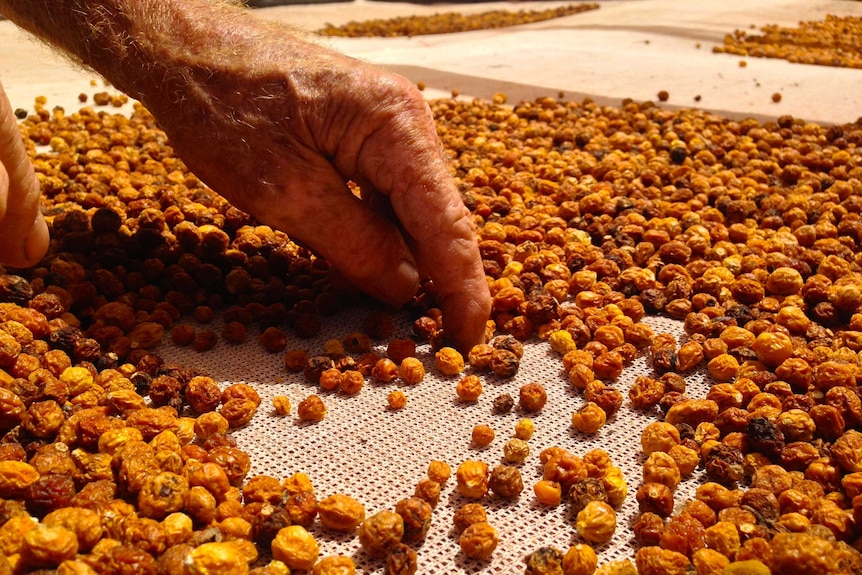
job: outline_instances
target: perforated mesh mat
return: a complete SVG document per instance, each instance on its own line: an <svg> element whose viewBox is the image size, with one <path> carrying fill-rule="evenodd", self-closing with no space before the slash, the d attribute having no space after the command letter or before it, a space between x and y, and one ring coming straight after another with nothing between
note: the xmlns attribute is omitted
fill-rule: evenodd
<svg viewBox="0 0 862 575"><path fill-rule="evenodd" d="M280 479L301 471L311 477L318 499L337 492L352 496L365 506L367 515L394 508L396 501L413 495L416 483L425 476L430 460L446 460L454 475L443 487L426 541L416 548L420 573L523 573L525 556L543 546L553 546L563 551L582 541L574 528L574 515L565 504L550 508L539 504L531 488L541 478L540 451L556 444L580 456L594 448L604 449L624 472L630 491L619 511L617 530L609 543L595 547L601 564L614 559L633 558L636 549L631 528L638 512L634 494L641 481L643 459L639 436L645 425L661 416L657 410L648 414L631 408L627 398L619 412L594 437L581 434L571 427L571 416L585 400L568 383L560 358L546 342L528 341L518 374L510 380L482 374L484 392L476 403L461 403L454 390L459 377L441 377L433 366L433 354L428 345L418 346L417 355L425 364L427 375L418 385L369 381L355 397L321 390L301 375L285 372L282 354L267 354L250 333L247 343L233 347L221 341L214 350L201 354L187 348L164 346L158 352L168 361L201 368L222 383L243 382L254 385L264 401L250 425L233 433L238 445L252 456L251 474L267 474ZM527 415L516 407L509 414L493 414L492 399L507 392L517 399L520 386L533 381L543 383L549 396L544 410L531 416L537 429L529 442L531 454L520 467L525 489L517 500L509 501L490 494L480 501L486 508L489 522L498 529L501 542L489 562L469 559L460 552L458 537L452 525L453 512L470 500L456 492L454 470L466 459L485 461L491 468L502 462L502 446L512 437L516 422ZM352 556L360 573L383 572L383 561L367 558L355 536L335 533L316 524L313 530L323 555L340 554ZM325 341L359 330L364 312L354 310L326 320L318 339L289 341L288 348L300 347L319 354ZM321 396L329 409L326 418L316 424L299 421L295 405L313 392ZM635 376L653 373L645 357L637 358L614 384L625 396ZM471 429L480 422L491 426L497 434L492 444L479 450L471 446ZM655 316L644 320L658 333L667 332L682 338L681 322ZM688 377L687 396L704 397L708 384L703 373ZM700 477L696 474L684 480L675 494L677 506L692 496ZM271 398L279 394L288 395L293 406L291 415L282 418L274 413ZM389 411L386 396L395 388L403 390L408 399L405 410ZM408 337L409 323L406 317L396 317L396 337ZM375 351L385 356L386 341L378 342Z"/></svg>

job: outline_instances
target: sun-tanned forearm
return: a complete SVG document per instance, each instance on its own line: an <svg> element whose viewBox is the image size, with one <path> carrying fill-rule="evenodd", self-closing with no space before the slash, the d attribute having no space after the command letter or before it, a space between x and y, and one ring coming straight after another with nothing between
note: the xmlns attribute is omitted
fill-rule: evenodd
<svg viewBox="0 0 862 575"><path fill-rule="evenodd" d="M263 23L244 8L224 2L206 0L0 0L0 12L15 23L100 73L121 90L155 108L176 103L191 82L208 80L216 64L223 75L233 62L246 74L254 68L261 44L280 51L279 58L294 50L297 59L304 43L294 34L286 35L284 26ZM268 44L261 42L268 34L279 41Z"/></svg>

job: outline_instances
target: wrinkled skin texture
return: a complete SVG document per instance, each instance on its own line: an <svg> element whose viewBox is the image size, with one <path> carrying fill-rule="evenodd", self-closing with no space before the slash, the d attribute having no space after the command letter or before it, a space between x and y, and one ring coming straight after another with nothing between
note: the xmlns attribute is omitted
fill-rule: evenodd
<svg viewBox="0 0 862 575"><path fill-rule="evenodd" d="M490 299L471 219L451 178L427 103L408 80L304 40L283 26L263 20L241 8L202 0L104 0L93 2L62 0L49 7L23 0L0 1L0 13L72 53L112 81L114 85L143 102L166 131L174 148L196 175L233 204L274 228L278 227L328 260L348 281L387 303L404 304L416 291L421 278L430 277L444 313L447 339L462 352L481 340L490 308ZM359 184L361 199L352 194L347 181Z"/></svg>

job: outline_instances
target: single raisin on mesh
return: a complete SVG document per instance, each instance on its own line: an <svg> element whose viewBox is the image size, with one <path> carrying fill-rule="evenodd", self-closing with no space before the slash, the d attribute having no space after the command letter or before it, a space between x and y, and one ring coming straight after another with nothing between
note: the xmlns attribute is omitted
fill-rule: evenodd
<svg viewBox="0 0 862 575"><path fill-rule="evenodd" d="M326 370L334 368L334 362L330 357L323 355L319 355L315 356L309 357L303 369L303 373L305 377L309 382L317 384L320 380L321 374Z"/></svg>
<svg viewBox="0 0 862 575"><path fill-rule="evenodd" d="M495 413L507 413L511 411L514 406L514 400L511 395L507 393L498 395L493 401L493 409Z"/></svg>

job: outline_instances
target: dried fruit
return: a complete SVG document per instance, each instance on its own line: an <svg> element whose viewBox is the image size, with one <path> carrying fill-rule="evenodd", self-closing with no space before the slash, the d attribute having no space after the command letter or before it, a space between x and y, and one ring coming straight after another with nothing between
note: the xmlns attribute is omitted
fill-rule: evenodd
<svg viewBox="0 0 862 575"><path fill-rule="evenodd" d="M562 574L563 553L557 549L552 547L542 547L528 555L525 559L526 566L525 570L525 574L530 575L541 575Z"/></svg>
<svg viewBox="0 0 862 575"><path fill-rule="evenodd" d="M318 513L320 521L323 526L336 531L348 532L352 532L365 520L365 509L358 501L344 494L336 493L321 500L318 504Z"/></svg>
<svg viewBox="0 0 862 575"><path fill-rule="evenodd" d="M404 532L404 521L399 513L383 510L365 519L359 527L357 534L362 548L372 557L384 557L392 547L401 542Z"/></svg>
<svg viewBox="0 0 862 575"><path fill-rule="evenodd" d="M534 382L520 387L519 398L519 404L521 408L528 412L536 412L541 410L547 401L547 393L543 385Z"/></svg>
<svg viewBox="0 0 862 575"><path fill-rule="evenodd" d="M465 460L458 468L456 472L457 488L460 494L466 497L473 498L481 498L486 494L488 489L489 475L488 465L484 462L472 460Z"/></svg>
<svg viewBox="0 0 862 575"><path fill-rule="evenodd" d="M470 558L485 560L490 558L499 543L499 535L497 530L487 522L478 522L470 525L464 529L459 538L459 544L463 553Z"/></svg>
<svg viewBox="0 0 862 575"><path fill-rule="evenodd" d="M280 530L272 542L272 554L273 558L284 563L291 569L304 570L311 570L317 561L319 554L319 547L313 536L300 525L291 525Z"/></svg>
<svg viewBox="0 0 862 575"><path fill-rule="evenodd" d="M613 508L605 502L593 500L589 502L582 510L578 512L576 522L576 528L579 535L586 540L592 543L604 543L610 540L616 528L616 514Z"/></svg>

